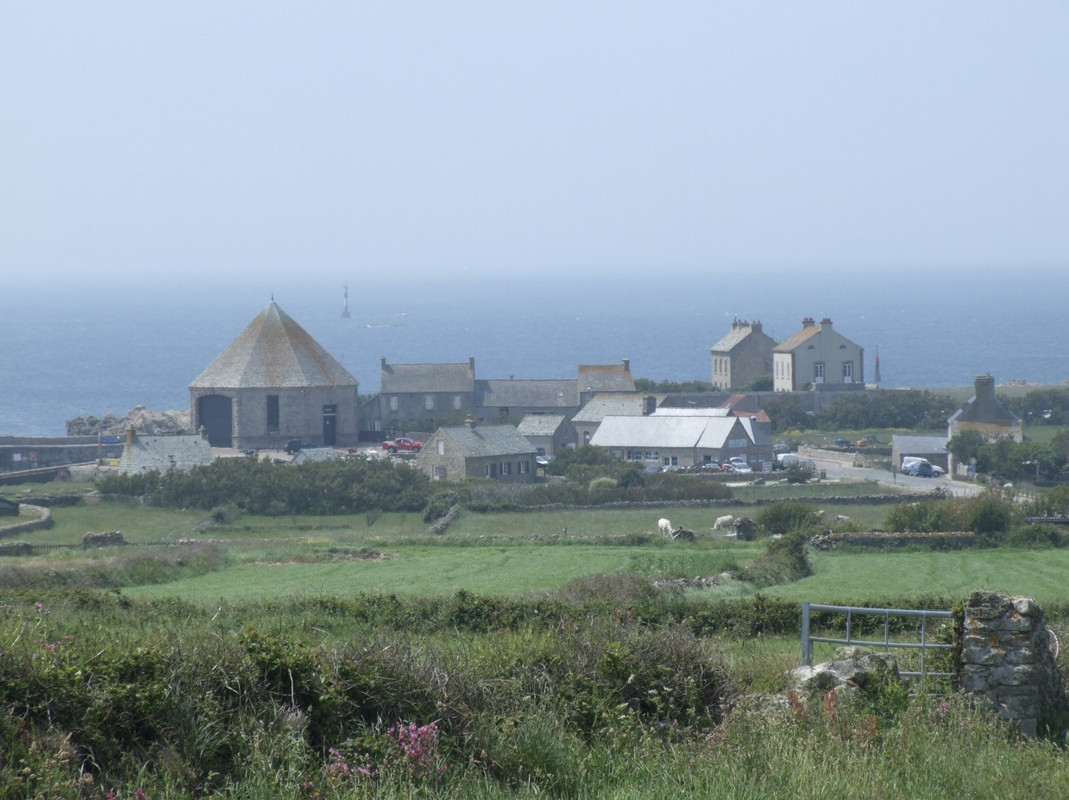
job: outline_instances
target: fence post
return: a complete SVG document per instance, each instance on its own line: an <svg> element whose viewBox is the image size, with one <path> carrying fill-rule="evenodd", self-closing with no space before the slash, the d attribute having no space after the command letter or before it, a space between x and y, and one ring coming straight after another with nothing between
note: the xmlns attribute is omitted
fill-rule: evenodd
<svg viewBox="0 0 1069 800"><path fill-rule="evenodd" d="M803 602L802 607L802 666L811 666L812 649L810 639L810 602Z"/></svg>

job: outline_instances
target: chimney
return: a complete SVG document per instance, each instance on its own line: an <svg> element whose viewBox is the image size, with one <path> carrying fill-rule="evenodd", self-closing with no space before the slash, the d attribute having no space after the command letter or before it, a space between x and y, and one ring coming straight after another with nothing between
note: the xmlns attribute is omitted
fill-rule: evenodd
<svg viewBox="0 0 1069 800"><path fill-rule="evenodd" d="M133 444L134 430L133 426L128 426L125 430L125 449L131 449Z"/></svg>
<svg viewBox="0 0 1069 800"><path fill-rule="evenodd" d="M807 317L802 319L802 325L803 329L806 328L811 327L815 324L813 317Z"/></svg>
<svg viewBox="0 0 1069 800"><path fill-rule="evenodd" d="M381 370L385 371L387 367L387 360L385 356L381 356L380 358Z"/></svg>
<svg viewBox="0 0 1069 800"><path fill-rule="evenodd" d="M473 356L469 356L469 367L474 373L475 367L475 357Z"/></svg>
<svg viewBox="0 0 1069 800"><path fill-rule="evenodd" d="M754 333L761 333L763 330L763 324L759 321L754 321L751 326L751 331Z"/></svg>
<svg viewBox="0 0 1069 800"><path fill-rule="evenodd" d="M630 373L630 358L623 358L622 363L623 369L625 373Z"/></svg>
<svg viewBox="0 0 1069 800"><path fill-rule="evenodd" d="M832 320L828 317L824 317L820 324L823 329L823 327L832 328Z"/></svg>
<svg viewBox="0 0 1069 800"><path fill-rule="evenodd" d="M472 415L468 414L465 419L465 423L466 427L470 430L474 430L476 426L476 422Z"/></svg>
<svg viewBox="0 0 1069 800"><path fill-rule="evenodd" d="M991 402L995 401L994 378L989 374L974 377L975 394L977 402Z"/></svg>
<svg viewBox="0 0 1069 800"><path fill-rule="evenodd" d="M645 396L643 399L643 416L649 416L656 410L657 404L656 397L652 396Z"/></svg>

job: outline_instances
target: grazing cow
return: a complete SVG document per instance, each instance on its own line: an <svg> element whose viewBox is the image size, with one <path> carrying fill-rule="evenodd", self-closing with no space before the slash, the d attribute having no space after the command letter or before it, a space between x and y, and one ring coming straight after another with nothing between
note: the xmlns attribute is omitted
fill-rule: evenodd
<svg viewBox="0 0 1069 800"><path fill-rule="evenodd" d="M734 526L735 520L732 515L725 515L716 519L714 523L713 529L718 530Z"/></svg>
<svg viewBox="0 0 1069 800"><path fill-rule="evenodd" d="M672 531L672 527L670 521L665 518L661 518L658 522L658 531L667 535L671 535Z"/></svg>

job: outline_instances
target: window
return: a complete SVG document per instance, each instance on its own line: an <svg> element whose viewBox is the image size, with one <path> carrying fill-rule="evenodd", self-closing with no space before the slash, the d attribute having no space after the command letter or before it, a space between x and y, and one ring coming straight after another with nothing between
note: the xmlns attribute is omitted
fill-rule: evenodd
<svg viewBox="0 0 1069 800"><path fill-rule="evenodd" d="M530 464L529 460L522 460L518 462L518 474L529 474L530 470Z"/></svg>
<svg viewBox="0 0 1069 800"><path fill-rule="evenodd" d="M436 443L436 451L438 455L445 455L444 439L439 439Z"/></svg>
<svg viewBox="0 0 1069 800"><path fill-rule="evenodd" d="M853 382L853 362L842 362L842 381L845 385Z"/></svg>
<svg viewBox="0 0 1069 800"><path fill-rule="evenodd" d="M389 411L397 411L399 405L398 401L398 397L395 395L389 397Z"/></svg>
<svg viewBox="0 0 1069 800"><path fill-rule="evenodd" d="M454 410L461 410L462 406L462 395L455 395L452 402Z"/></svg>
<svg viewBox="0 0 1069 800"><path fill-rule="evenodd" d="M500 473L502 476L511 475L511 462L504 461L506 462L501 462L500 469Z"/></svg>
<svg viewBox="0 0 1069 800"><path fill-rule="evenodd" d="M447 471L446 466L436 465L433 470L433 479L438 481L446 479L447 475Z"/></svg>
<svg viewBox="0 0 1069 800"><path fill-rule="evenodd" d="M435 406L434 401L434 395L430 394L425 396L425 410L433 411Z"/></svg>
<svg viewBox="0 0 1069 800"><path fill-rule="evenodd" d="M639 450L627 450L626 455L626 459L630 461L638 461L643 460L644 456L643 451Z"/></svg>
<svg viewBox="0 0 1069 800"><path fill-rule="evenodd" d="M662 462L664 466L678 466L678 461L677 457L673 456L665 456Z"/></svg>
<svg viewBox="0 0 1069 800"><path fill-rule="evenodd" d="M824 383L825 370L825 366L823 362L816 362L814 365L814 383L819 384Z"/></svg>
<svg viewBox="0 0 1069 800"><path fill-rule="evenodd" d="M266 425L268 433L278 433L280 428L280 416L279 395L267 395L267 401L266 414L267 418Z"/></svg>

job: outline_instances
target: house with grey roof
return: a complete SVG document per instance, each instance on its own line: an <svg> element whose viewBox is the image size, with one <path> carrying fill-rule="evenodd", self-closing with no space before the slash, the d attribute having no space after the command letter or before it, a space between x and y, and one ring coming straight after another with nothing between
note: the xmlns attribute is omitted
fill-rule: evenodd
<svg viewBox="0 0 1069 800"><path fill-rule="evenodd" d="M419 420L429 429L436 428L440 419L460 419L473 411L475 404L475 359L471 356L466 363L416 364L390 364L384 355L381 359L378 407L379 430L386 430L408 426Z"/></svg>
<svg viewBox="0 0 1069 800"><path fill-rule="evenodd" d="M557 452L565 448L576 444L576 437L574 427L567 416L559 414L529 414L524 416L517 426L518 432L526 438L534 448L538 455L552 458Z"/></svg>
<svg viewBox="0 0 1069 800"><path fill-rule="evenodd" d="M626 393L637 391L630 370L630 359L622 359L621 364L617 365L579 365L577 382L579 395L576 405L580 407L596 394L606 392Z"/></svg>
<svg viewBox="0 0 1069 800"><path fill-rule="evenodd" d="M1016 442L1023 441L1023 422L997 399L994 378L989 374L974 377L974 395L948 419L948 439L967 431L976 431L988 439L1009 438Z"/></svg>
<svg viewBox="0 0 1069 800"><path fill-rule="evenodd" d="M802 320L802 328L773 348L773 387L775 391L843 391L864 389L863 349L833 329L832 319L826 317L817 324L811 316Z"/></svg>
<svg viewBox="0 0 1069 800"><path fill-rule="evenodd" d="M470 416L464 426L439 428L426 442L415 460L415 466L434 480L459 480L465 478L483 478L505 482L532 482L535 478L535 447L512 425L479 425Z"/></svg>
<svg viewBox="0 0 1069 800"><path fill-rule="evenodd" d="M771 378L773 373L773 349L776 345L775 340L763 331L762 323L758 321L750 322L735 318L732 323L731 330L711 347L711 382L715 390L725 390L747 386L757 379L764 377Z"/></svg>
<svg viewBox="0 0 1069 800"><path fill-rule="evenodd" d="M356 379L273 300L188 386L193 428L204 429L214 447L278 448L293 438L328 447L356 444L359 432Z"/></svg>
<svg viewBox="0 0 1069 800"><path fill-rule="evenodd" d="M319 447L315 448L303 448L293 456L290 463L298 464L340 460L346 457L347 453L336 448L330 447Z"/></svg>
<svg viewBox="0 0 1069 800"><path fill-rule="evenodd" d="M582 407L572 418L572 424L575 429L577 445L591 444L591 439L606 416L639 416L651 413L657 406L664 396L645 396L632 392L605 392L596 394L587 400Z"/></svg>
<svg viewBox="0 0 1069 800"><path fill-rule="evenodd" d="M619 459L657 464L663 467L687 467L709 462L723 463L735 455L744 458L756 472L772 465L771 445L755 427L752 418L742 418L729 415L703 415L696 412L684 413L678 410L663 414L658 412L645 416L606 416L591 439L590 445L608 448Z"/></svg>
<svg viewBox="0 0 1069 800"><path fill-rule="evenodd" d="M480 418L487 421L514 422L529 414L553 414L570 416L578 410L578 382L574 379L525 380L505 379L476 380L476 407Z"/></svg>
<svg viewBox="0 0 1069 800"><path fill-rule="evenodd" d="M126 430L125 442L117 467L119 473L124 475L137 474L154 470L165 473L172 469L187 471L194 467L210 464L213 460L211 445L205 436L197 434L187 435L139 435L132 427Z"/></svg>

